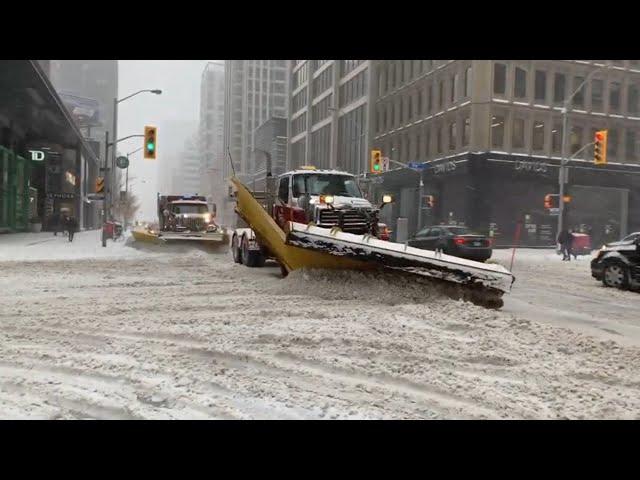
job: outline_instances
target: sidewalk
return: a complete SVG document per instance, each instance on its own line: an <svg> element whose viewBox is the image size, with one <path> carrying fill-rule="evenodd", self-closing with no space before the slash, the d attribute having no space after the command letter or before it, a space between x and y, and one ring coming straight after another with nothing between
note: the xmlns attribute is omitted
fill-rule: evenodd
<svg viewBox="0 0 640 480"><path fill-rule="evenodd" d="M126 246L126 239L130 233L125 234L125 239L116 242L108 240L106 248L101 246L101 230L89 230L76 233L73 242L69 242L67 237L60 233L55 237L52 232L0 234L0 262L17 261L32 261L65 260L120 257L125 258L137 257L148 254L142 251Z"/></svg>

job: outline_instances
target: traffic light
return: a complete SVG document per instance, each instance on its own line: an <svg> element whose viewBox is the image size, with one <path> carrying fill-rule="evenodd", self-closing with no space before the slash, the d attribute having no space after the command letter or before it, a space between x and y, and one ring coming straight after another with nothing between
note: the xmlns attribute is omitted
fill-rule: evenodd
<svg viewBox="0 0 640 480"><path fill-rule="evenodd" d="M144 155L144 159L148 159L155 160L157 152L157 128L153 126L145 126L144 135L144 143L143 147Z"/></svg>
<svg viewBox="0 0 640 480"><path fill-rule="evenodd" d="M594 163L597 165L603 165L607 163L607 137L608 131L606 130L595 131L594 148Z"/></svg>
<svg viewBox="0 0 640 480"><path fill-rule="evenodd" d="M432 195L428 195L424 198L426 198L426 204L428 208L434 208L435 204L435 197Z"/></svg>
<svg viewBox="0 0 640 480"><path fill-rule="evenodd" d="M370 168L370 172L375 174L382 173L383 169L382 160L382 154L381 150L377 149L371 150Z"/></svg>
<svg viewBox="0 0 640 480"><path fill-rule="evenodd" d="M104 191L104 177L96 177L95 186L95 193L103 193Z"/></svg>

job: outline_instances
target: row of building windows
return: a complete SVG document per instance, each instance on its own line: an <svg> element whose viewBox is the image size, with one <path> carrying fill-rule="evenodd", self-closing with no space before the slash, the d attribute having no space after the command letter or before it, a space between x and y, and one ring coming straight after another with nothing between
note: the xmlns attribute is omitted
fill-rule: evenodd
<svg viewBox="0 0 640 480"><path fill-rule="evenodd" d="M315 124L329 116L330 112L329 108L332 106L333 96L334 95L330 94L319 102L312 106L312 124Z"/></svg>
<svg viewBox="0 0 640 480"><path fill-rule="evenodd" d="M361 173L363 163L366 151L366 121L365 117L366 113L366 106L364 105L355 109L340 117L338 124L338 135L339 147L337 163L339 168L354 173Z"/></svg>
<svg viewBox="0 0 640 480"><path fill-rule="evenodd" d="M292 96L291 103L291 113L295 113L306 106L307 104L308 97L307 93L308 87L306 87L296 94Z"/></svg>
<svg viewBox="0 0 640 480"><path fill-rule="evenodd" d="M471 124L469 116L444 122L435 122L428 125L415 128L408 132L391 136L380 143L384 153L393 159L402 162L424 161L440 156L448 155L467 148L470 142Z"/></svg>
<svg viewBox="0 0 640 480"><path fill-rule="evenodd" d="M302 85L307 81L308 77L309 64L305 62L305 64L292 74L292 83L291 88L293 92L295 90Z"/></svg>
<svg viewBox="0 0 640 480"><path fill-rule="evenodd" d="M571 75L561 72L550 72L540 69L529 71L523 66L514 65L511 70L507 64L495 62L493 73L493 93L498 96L511 98L529 103L561 105L572 93L577 91L571 102L572 109L586 109L597 112L624 113L635 115L640 112L640 99L638 83L631 82L632 79L617 78L613 76L606 79L596 77L585 83L585 75Z"/></svg>
<svg viewBox="0 0 640 480"><path fill-rule="evenodd" d="M341 108L368 94L368 78L367 71L365 69L345 83L341 85L339 90L340 94L340 106Z"/></svg>
<svg viewBox="0 0 640 480"><path fill-rule="evenodd" d="M307 119L307 112L303 112L302 114L291 121L291 136L295 136L305 131L307 127L306 121Z"/></svg>
<svg viewBox="0 0 640 480"><path fill-rule="evenodd" d="M516 113L500 112L491 116L491 147L496 150L503 151L526 151L539 154L560 155L562 151L562 123L560 117L554 118L525 118ZM607 149L609 157L618 161L637 161L640 153L638 143L638 128L620 124L615 124L608 127L585 122L581 123L574 122L569 131L568 140L569 155L575 154L592 142L596 131L607 127L608 133ZM592 158L593 148L585 148L582 154L578 158L588 159Z"/></svg>
<svg viewBox="0 0 640 480"><path fill-rule="evenodd" d="M331 87L333 83L333 66L329 66L329 67L322 71L317 77L313 79L312 86L312 93L313 97L316 97Z"/></svg>
<svg viewBox="0 0 640 480"><path fill-rule="evenodd" d="M310 157L311 163L318 168L330 168L331 129L331 125L327 125L311 133Z"/></svg>
<svg viewBox="0 0 640 480"><path fill-rule="evenodd" d="M406 83L410 82L418 77L431 71L436 67L445 63L447 61L439 60L397 60L395 61L388 61L380 66L378 70L378 77L379 95L382 96Z"/></svg>
<svg viewBox="0 0 640 480"><path fill-rule="evenodd" d="M300 166L306 164L306 138L301 138L301 139L291 144L290 154L291 152L290 160L290 164L291 168L295 168Z"/></svg>
<svg viewBox="0 0 640 480"><path fill-rule="evenodd" d="M470 65L461 73L456 72L450 77L446 76L434 81L428 81L391 99L378 103L376 107L376 122L375 131L379 133L397 128L431 114L442 111L462 100L470 99L472 86L472 71ZM433 87L437 84L437 89Z"/></svg>
<svg viewBox="0 0 640 480"><path fill-rule="evenodd" d="M367 60L340 60L340 76L343 77L352 71Z"/></svg>

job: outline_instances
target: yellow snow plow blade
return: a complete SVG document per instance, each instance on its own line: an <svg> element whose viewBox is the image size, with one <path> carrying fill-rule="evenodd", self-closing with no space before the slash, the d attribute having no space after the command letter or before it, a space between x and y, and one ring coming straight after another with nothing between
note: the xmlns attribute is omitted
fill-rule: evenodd
<svg viewBox="0 0 640 480"><path fill-rule="evenodd" d="M286 234L277 224L250 192L236 177L230 179L236 188L237 203L236 210L239 216L250 225L260 243L267 247L269 251L288 272L303 268L364 270L369 269L375 269L376 265L371 265L361 261L344 258L340 258L330 254L292 246L285 244Z"/></svg>
<svg viewBox="0 0 640 480"><path fill-rule="evenodd" d="M157 233L144 228L137 228L132 231L132 235L136 241L150 243L159 243L158 237Z"/></svg>

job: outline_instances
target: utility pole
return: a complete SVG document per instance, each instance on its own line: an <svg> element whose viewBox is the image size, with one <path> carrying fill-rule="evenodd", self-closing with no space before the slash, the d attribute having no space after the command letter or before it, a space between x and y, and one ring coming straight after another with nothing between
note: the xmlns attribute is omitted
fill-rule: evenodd
<svg viewBox="0 0 640 480"><path fill-rule="evenodd" d="M108 180L108 167L107 169L108 162L109 132L105 130L105 152L103 172L104 177L103 202L103 208L102 231L102 246L106 247L107 242L105 226L107 219L107 194L110 184Z"/></svg>

